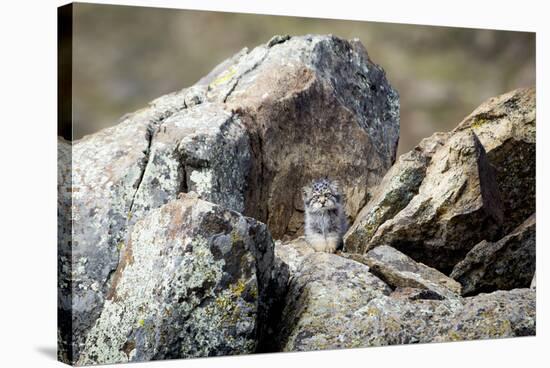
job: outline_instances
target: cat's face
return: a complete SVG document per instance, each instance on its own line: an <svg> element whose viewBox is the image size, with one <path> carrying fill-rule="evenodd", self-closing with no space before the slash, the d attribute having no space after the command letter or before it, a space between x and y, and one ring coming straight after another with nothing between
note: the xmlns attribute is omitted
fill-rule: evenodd
<svg viewBox="0 0 550 368"><path fill-rule="evenodd" d="M321 212L336 209L341 199L341 194L340 194L337 182L332 182L327 179L321 179L314 182L309 186L303 187L303 196L305 207L314 212Z"/></svg>

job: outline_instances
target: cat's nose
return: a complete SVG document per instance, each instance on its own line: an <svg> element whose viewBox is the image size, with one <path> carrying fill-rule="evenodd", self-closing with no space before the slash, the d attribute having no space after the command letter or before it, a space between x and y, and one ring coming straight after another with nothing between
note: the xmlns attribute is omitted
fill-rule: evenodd
<svg viewBox="0 0 550 368"><path fill-rule="evenodd" d="M325 197L321 197L320 200L321 203L324 204L326 200Z"/></svg>

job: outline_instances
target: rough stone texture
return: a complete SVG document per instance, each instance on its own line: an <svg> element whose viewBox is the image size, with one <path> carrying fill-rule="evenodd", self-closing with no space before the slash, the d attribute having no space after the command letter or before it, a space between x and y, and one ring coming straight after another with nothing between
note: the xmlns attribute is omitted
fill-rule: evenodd
<svg viewBox="0 0 550 368"><path fill-rule="evenodd" d="M304 237L300 237L288 242L277 242L275 248L275 257L287 265L290 272L295 273L299 267L301 263L306 256L310 254L315 253L314 249L307 243Z"/></svg>
<svg viewBox="0 0 550 368"><path fill-rule="evenodd" d="M436 133L432 136L425 139L412 151L400 156L373 193L372 197L364 208L359 213L355 222L348 231L345 237L345 251L352 253L363 253L372 237L380 225L394 216L405 207L417 193L426 173L426 169L435 151L445 143L448 137L448 133Z"/></svg>
<svg viewBox="0 0 550 368"><path fill-rule="evenodd" d="M367 245L367 250L383 244L389 245L403 252L417 261L446 272L450 272L455 264L459 262L470 249L482 239L497 239L500 234L500 225L502 221L502 205L494 178L494 173L486 157L484 149L475 135L470 131L455 134L434 154L418 192L405 207L393 217L382 224L377 230Z"/></svg>
<svg viewBox="0 0 550 368"><path fill-rule="evenodd" d="M72 327L72 260L71 256L72 252L72 238L71 223L72 213L71 209L72 201L72 170L71 161L72 153L71 143L62 138L58 138L58 163L57 167L58 183L57 203L58 209L57 227L58 229L57 266L58 278L57 276L58 287L57 291L58 345L57 352L58 360L65 362L73 362L72 348L74 339Z"/></svg>
<svg viewBox="0 0 550 368"><path fill-rule="evenodd" d="M522 88L487 100L462 121L454 131L473 130L486 150L488 159L495 169L497 182L504 205L504 233L508 233L518 226L536 210L535 196L536 192L536 93L534 88Z"/></svg>
<svg viewBox="0 0 550 368"><path fill-rule="evenodd" d="M535 89L518 89L485 102L466 118L451 133L438 133L424 141L414 150L402 156L385 176L381 185L375 190L372 198L362 210L345 236L345 252L363 253L380 244L390 244L417 260L447 272L480 240L495 241L501 236L510 232L535 211L535 144L536 138ZM454 150L452 141L460 140L473 131L475 143L454 144ZM480 160L463 161L469 150Z"/></svg>
<svg viewBox="0 0 550 368"><path fill-rule="evenodd" d="M370 272L377 276L393 288L411 288L428 290L441 298L456 298L461 292L461 285L456 281L437 270L416 262L406 255L391 247L382 245L371 250L367 253L363 255L356 254L352 255L353 259L363 263L369 266Z"/></svg>
<svg viewBox="0 0 550 368"><path fill-rule="evenodd" d="M178 193L194 189L205 198L236 210L242 210L244 205L242 190L246 172L236 169L248 166L250 157L247 148L247 136L238 119L218 106L210 104L202 107L200 113L193 107L185 108L186 90L153 101L149 107L123 118L120 124L72 143L72 221L73 245L71 249L72 277L72 327L75 338L72 351L76 360L87 332L101 311L106 291L110 288L111 277L119 262L119 252L125 243L127 230L150 209L158 207L176 197ZM216 184L208 182L216 174ZM216 188L215 193L208 192L212 188ZM206 145L210 150L204 152Z"/></svg>
<svg viewBox="0 0 550 368"><path fill-rule="evenodd" d="M455 266L450 276L460 282L463 286L463 295L470 295L497 290L506 290L516 288L525 288L529 287L534 277L536 262L536 217L534 213L522 224L507 236L494 243L483 241L478 244L468 253L464 259Z"/></svg>
<svg viewBox="0 0 550 368"><path fill-rule="evenodd" d="M394 292L378 278L368 272L368 268L361 264L335 255L315 253L305 258L290 285L280 331L283 351L303 351L415 343L423 343L534 335L536 331L535 324L535 291L530 289L516 289L509 291L502 291L465 298L435 298L426 290L408 288L398 289Z"/></svg>
<svg viewBox="0 0 550 368"><path fill-rule="evenodd" d="M314 253L307 256L301 263L299 268L290 281L288 292L279 330L281 347L282 351L301 351L326 349L349 346L349 334L363 334L354 326L355 312L370 300L383 295L391 294L391 288L375 276L368 272L368 267L360 263L333 254L321 253Z"/></svg>
<svg viewBox="0 0 550 368"><path fill-rule="evenodd" d="M227 106L240 116L251 137L253 160L249 183L250 190L245 214L266 222L275 238L293 238L302 233L303 214L301 188L313 179L327 175L339 179L346 198L346 213L352 220L365 203L369 188L376 185L394 162L399 132L399 108L398 95L387 82L383 69L372 63L366 51L358 41L347 42L332 36L289 37L275 37L268 43L238 58L233 65L225 67L225 71L211 78L209 96L222 96Z"/></svg>
<svg viewBox="0 0 550 368"><path fill-rule="evenodd" d="M179 199L152 211L134 225L123 252L101 315L90 331L78 364L131 362L161 359L254 353L267 315L267 287L270 281L273 262L273 242L265 225L216 205L198 199L196 195L184 195Z"/></svg>
<svg viewBox="0 0 550 368"><path fill-rule="evenodd" d="M60 233L72 233L73 243L60 258L60 267L69 271L60 312L70 321L66 325L75 338L66 349L77 360L87 333L100 314L129 231L135 222L152 210L175 199L179 192L195 191L201 198L253 217L267 224L276 238L300 233L303 215L299 188L315 177L330 174L341 180L343 190L348 198L347 215L352 219L364 204L369 188L377 184L394 161L399 132L399 102L397 93L391 88L382 69L371 61L359 41L345 41L332 36L277 37L252 50L245 49L223 62L194 86L156 99L148 107L123 117L118 125L73 142L71 174L72 201L70 221L61 221Z"/></svg>

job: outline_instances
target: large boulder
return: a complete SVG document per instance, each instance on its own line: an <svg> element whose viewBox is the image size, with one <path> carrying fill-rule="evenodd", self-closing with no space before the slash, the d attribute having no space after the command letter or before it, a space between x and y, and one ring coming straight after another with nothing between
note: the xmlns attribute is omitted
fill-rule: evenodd
<svg viewBox="0 0 550 368"><path fill-rule="evenodd" d="M469 130L474 131L487 152L487 158L496 171L496 179L504 206L504 222L503 227L504 233L510 232L536 211L536 93L534 88L521 88L496 97L490 98L477 108L456 127L454 132Z"/></svg>
<svg viewBox="0 0 550 368"><path fill-rule="evenodd" d="M195 195L184 195L180 198L150 212L133 226L129 239L125 246L101 315L90 331L78 363L85 364L130 362L163 359L253 353L256 349L266 322L268 301L267 288L270 282L273 263L273 243L266 225L200 199Z"/></svg>
<svg viewBox="0 0 550 368"><path fill-rule="evenodd" d="M345 236L344 250L348 252L363 253L380 244L389 244L414 258L447 273L474 246L481 240L495 241L515 228L535 211L535 121L535 89L519 89L486 101L449 133L437 133L421 142L414 150L400 157L384 178ZM473 154L468 161L469 152Z"/></svg>
<svg viewBox="0 0 550 368"><path fill-rule="evenodd" d="M252 50L245 49L223 62L194 86L156 99L148 107L123 117L118 125L76 141L66 149L66 181L59 186L70 195L70 206L59 206L68 215L60 214L60 233L72 234L72 241L61 253L60 267L65 269L65 287L61 292L60 313L67 322L62 328L61 335L74 337L65 339L67 354L77 359L87 333L100 314L129 231L135 223L150 211L175 199L179 193L193 191L203 199L255 218L267 224L276 238L292 237L302 231L303 211L299 189L313 178L326 175L340 179L343 191L348 197L346 213L352 220L365 202L369 188L377 184L394 161L399 133L399 98L387 81L383 69L373 63L359 41L344 41L334 36L311 36L298 37L279 36Z"/></svg>
<svg viewBox="0 0 550 368"><path fill-rule="evenodd" d="M377 246L385 244L394 247L418 261L448 273L476 243L484 239L496 240L500 234L500 226L502 222L502 204L494 177L494 172L488 161L483 147L472 131L465 131L452 136L434 153L418 192L402 210L379 226L373 236L369 239L365 249L369 250Z"/></svg>
<svg viewBox="0 0 550 368"><path fill-rule="evenodd" d="M274 238L293 238L303 232L303 209L301 188L313 179L326 176L339 179L342 192L347 197L345 212L352 220L366 201L369 188L377 184L394 162L399 134L399 102L397 93L389 84L382 69L371 61L364 47L356 39L350 42L331 36L310 36L300 37L275 37L270 42L251 51L208 77L209 86L207 97L223 99L228 108L241 118L249 133L253 159L248 181L247 200L244 213L267 223Z"/></svg>
<svg viewBox="0 0 550 368"><path fill-rule="evenodd" d="M390 219L407 206L414 196L418 194L418 190L426 174L426 170L435 151L445 143L448 137L448 133L436 133L430 137L423 139L419 145L413 150L400 156L373 192L372 198L368 202L366 206L362 208L355 221L345 236L345 251L351 253L364 253L370 240L381 225L386 221Z"/></svg>
<svg viewBox="0 0 550 368"><path fill-rule="evenodd" d="M469 295L498 290L506 290L516 288L528 288L534 278L536 262L536 217L534 213L522 224L512 232L497 242L488 242L484 240L471 249L465 258L455 266L450 276L460 282L463 286L463 295Z"/></svg>

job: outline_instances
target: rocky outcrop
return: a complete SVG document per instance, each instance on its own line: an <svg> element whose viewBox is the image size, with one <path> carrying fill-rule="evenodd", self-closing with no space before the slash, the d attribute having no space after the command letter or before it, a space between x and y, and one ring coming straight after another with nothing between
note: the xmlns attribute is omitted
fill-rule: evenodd
<svg viewBox="0 0 550 368"><path fill-rule="evenodd" d="M426 289L410 288L399 288L394 291L369 271L368 267L358 262L333 255L315 253L304 258L299 269L292 277L282 320L281 340L283 351L303 351L415 343L437 342L533 335L536 329L535 318L535 291L531 289L516 289L509 291L502 291L465 298L459 296L442 298ZM397 262L387 267L391 273L398 273L403 267Z"/></svg>
<svg viewBox="0 0 550 368"><path fill-rule="evenodd" d="M267 223L274 238L293 238L302 233L303 215L301 188L313 179L327 175L340 180L342 191L347 198L345 212L352 220L365 202L369 188L376 185L394 162L399 132L399 108L398 95L389 84L382 69L372 62L363 46L357 41L347 42L331 36L286 37L274 37L268 44L257 48L232 63L219 68L224 70L206 78L210 86L206 96L220 96L228 107L241 118L249 133L253 160L249 175L247 200L244 213Z"/></svg>
<svg viewBox="0 0 550 368"><path fill-rule="evenodd" d="M450 276L460 282L463 286L463 294L467 295L498 290L506 290L516 288L526 288L530 286L534 277L536 262L536 219L534 213L527 220L511 233L497 242L488 242L484 240L478 244L468 253L464 259L455 266Z"/></svg>
<svg viewBox="0 0 550 368"><path fill-rule="evenodd" d="M361 211L345 237L345 251L363 253L379 245L391 245L414 259L447 273L480 241L494 242L512 230L535 211L535 93L533 89L520 89L486 101L450 133L438 133L422 142L416 149L402 156L387 174L369 202Z"/></svg>
<svg viewBox="0 0 550 368"><path fill-rule="evenodd" d="M101 315L89 333L78 364L113 363L191 357L240 354L255 352L267 315L268 298L267 287L270 282L273 259L273 242L265 225L216 205L198 199L196 195L185 195L180 199L151 211L133 226L129 239L125 246Z"/></svg>
<svg viewBox="0 0 550 368"><path fill-rule="evenodd" d="M255 218L267 224L276 239L300 235L303 218L300 188L314 177L330 175L340 179L343 191L349 199L345 212L352 220L365 202L369 188L377 184L394 161L399 132L399 100L380 67L373 63L359 41L344 41L334 36L279 36L252 50L245 49L223 62L194 86L156 99L148 107L123 117L118 125L74 142L68 150L66 165L72 172L60 186L72 193L68 221L60 220L60 233L72 233L72 243L60 257L60 268L67 269L60 311L69 321L60 335L75 336L74 341L66 341L68 355L78 358L86 335L100 314L129 231L137 221L153 210L175 199L178 193L194 191L203 199Z"/></svg>
<svg viewBox="0 0 550 368"><path fill-rule="evenodd" d="M441 270L448 271L479 241L486 238L495 239L499 236L502 219L502 208L492 169L488 162L483 148L476 136L470 132L464 132L453 136L434 154L418 192L404 208L393 217L382 224L376 231L367 245L367 250L383 244L391 245L416 260Z"/></svg>
<svg viewBox="0 0 550 368"><path fill-rule="evenodd" d="M381 182L373 192L373 196L359 213L355 222L350 228L345 237L345 251L352 253L364 253L369 241L380 226L386 221L392 218L404 208L418 192L420 186L426 174L426 169L435 151L445 143L448 137L448 133L437 133L425 139L412 151L400 156Z"/></svg>
<svg viewBox="0 0 550 368"><path fill-rule="evenodd" d="M118 125L72 143L59 140L59 322L60 359L77 364L111 363L277 351L294 351L531 335L535 334L534 214L535 178L535 131L534 90L517 90L486 102L450 133L436 133L394 163L399 130L399 102L382 69L372 62L359 41L344 41L332 36L278 36L251 51L245 49L225 61L193 86L155 100L147 108L123 117ZM343 254L316 253L301 236L303 219L301 187L314 178L328 175L339 180L346 199L345 211L352 224L346 236Z"/></svg>
<svg viewBox="0 0 550 368"><path fill-rule="evenodd" d="M534 88L521 88L496 97L491 98L478 107L455 128L454 132L472 129L486 150L488 159L496 172L496 179L504 206L504 217L503 229L504 233L509 233L535 212L536 206L535 200L536 188L536 94Z"/></svg>
<svg viewBox="0 0 550 368"><path fill-rule="evenodd" d="M391 293L391 288L375 276L368 272L368 268L360 263L331 254L321 253L313 253L304 258L297 272L293 274L288 287L288 291L280 326L280 349L284 351L302 351L326 349L341 347L351 343L350 334L363 333L354 326L355 319L354 314L370 300Z"/></svg>

